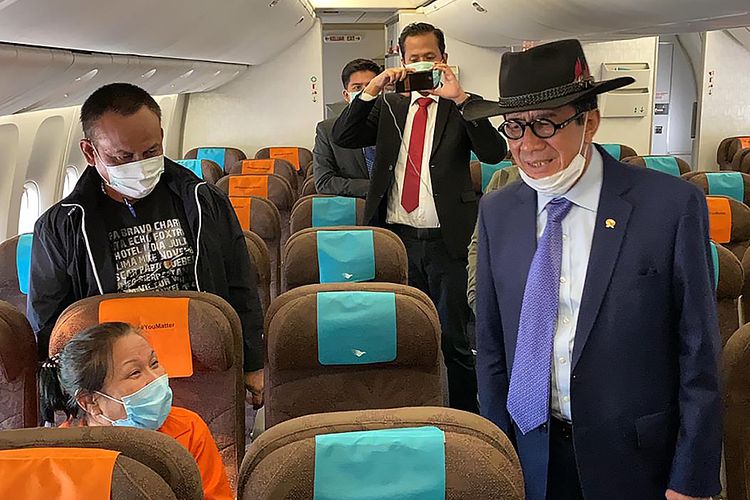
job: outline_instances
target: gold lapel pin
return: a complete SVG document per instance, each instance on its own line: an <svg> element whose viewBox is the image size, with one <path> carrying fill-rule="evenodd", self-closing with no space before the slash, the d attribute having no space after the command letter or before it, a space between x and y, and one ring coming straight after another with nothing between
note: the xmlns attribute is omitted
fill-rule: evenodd
<svg viewBox="0 0 750 500"><path fill-rule="evenodd" d="M616 222L615 220L610 218L605 221L605 227L609 229L611 229L615 228L616 224Z"/></svg>

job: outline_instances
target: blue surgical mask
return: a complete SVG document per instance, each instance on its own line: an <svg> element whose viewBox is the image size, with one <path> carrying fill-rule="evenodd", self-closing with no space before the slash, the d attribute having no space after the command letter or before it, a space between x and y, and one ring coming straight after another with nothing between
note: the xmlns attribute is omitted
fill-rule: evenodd
<svg viewBox="0 0 750 500"><path fill-rule="evenodd" d="M108 395L97 391L97 394L123 405L127 415L126 419L112 420L103 415L99 415L114 426L133 427L152 430L158 430L164 423L171 410L173 395L166 375L157 378L136 392L119 400Z"/></svg>

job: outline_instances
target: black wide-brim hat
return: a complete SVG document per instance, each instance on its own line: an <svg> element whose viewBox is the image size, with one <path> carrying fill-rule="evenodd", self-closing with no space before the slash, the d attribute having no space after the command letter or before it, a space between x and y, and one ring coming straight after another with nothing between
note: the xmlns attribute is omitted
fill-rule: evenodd
<svg viewBox="0 0 750 500"><path fill-rule="evenodd" d="M591 76L581 44L578 40L570 39L543 44L522 52L505 52L501 60L499 80L500 97L499 101L475 100L467 103L463 112L464 118L471 121L504 114L542 109L554 109L588 97L604 93L629 85L635 81L632 77L621 77L610 80L595 82Z"/></svg>

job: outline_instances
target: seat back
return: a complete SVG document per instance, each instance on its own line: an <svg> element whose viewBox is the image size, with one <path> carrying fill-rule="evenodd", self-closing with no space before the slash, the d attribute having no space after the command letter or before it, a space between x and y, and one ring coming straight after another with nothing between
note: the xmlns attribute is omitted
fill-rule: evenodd
<svg viewBox="0 0 750 500"><path fill-rule="evenodd" d="M750 136L734 136L722 140L717 149L717 163L722 170L727 170L731 169L731 165L735 155L740 149L750 148Z"/></svg>
<svg viewBox="0 0 750 500"><path fill-rule="evenodd" d="M735 154L731 164L731 169L735 171L746 173L750 173L750 147L748 147L743 149L739 150Z"/></svg>
<svg viewBox="0 0 750 500"><path fill-rule="evenodd" d="M303 229L292 235L284 249L282 261L282 291L287 291L303 285L323 283L374 281L408 284L408 260L404 245L400 238L392 232L383 228L364 226L341 226L328 228L311 228Z"/></svg>
<svg viewBox="0 0 750 500"><path fill-rule="evenodd" d="M0 301L0 402L0 429L9 429L27 427L33 427L39 424L36 376L37 366L37 350L35 336L25 316L9 303Z"/></svg>
<svg viewBox="0 0 750 500"><path fill-rule="evenodd" d="M306 196L297 200L293 207L290 219L290 235L303 229L314 227L348 226L363 225L364 221L365 200L360 198L344 197L317 194Z"/></svg>
<svg viewBox="0 0 750 500"><path fill-rule="evenodd" d="M180 500L196 500L204 498L200 475L194 459L186 449L171 437L161 433L133 428L111 427L83 427L62 429L50 428L41 428L0 431L0 456L8 451L41 449L45 451L53 449L75 448L83 450L109 450L118 453L112 473L110 498L114 500L147 499L157 500L174 498ZM83 465L72 474L86 474ZM39 474L48 474L50 469L46 466ZM23 494L17 492L13 498L25 498ZM43 481L51 481L51 477L39 477ZM0 470L0 476L6 481L7 476ZM50 492L48 498L55 498L54 492ZM60 473L65 472L57 468Z"/></svg>
<svg viewBox="0 0 750 500"><path fill-rule="evenodd" d="M175 160L175 162L191 171L197 176L210 184L215 184L224 174L223 170L215 161L204 159L200 160L196 159L184 159L182 160Z"/></svg>
<svg viewBox="0 0 750 500"><path fill-rule="evenodd" d="M239 149L231 147L200 147L189 150L184 157L186 159L205 159L213 161L223 170L225 174L229 174L229 169L238 161L246 159L247 157L244 152Z"/></svg>
<svg viewBox="0 0 750 500"><path fill-rule="evenodd" d="M303 180L298 174L291 163L280 159L247 159L235 163L229 171L230 174L275 174L287 180L290 184L294 192L298 192Z"/></svg>
<svg viewBox="0 0 750 500"><path fill-rule="evenodd" d="M620 144L599 144L607 153L619 161L631 156L637 156L637 152L635 150L628 146Z"/></svg>
<svg viewBox="0 0 750 500"><path fill-rule="evenodd" d="M310 195L317 194L317 190L314 177L306 178L300 191L300 197L305 197Z"/></svg>
<svg viewBox="0 0 750 500"><path fill-rule="evenodd" d="M243 231L250 258L254 265L256 272L256 279L258 292L264 314L267 310L271 299L270 291L271 277L271 265L269 252L267 247L262 238L258 235L250 231Z"/></svg>
<svg viewBox="0 0 750 500"><path fill-rule="evenodd" d="M220 451L229 479L233 483L244 449L244 399L245 393L243 371L242 329L239 318L233 308L219 296L198 292L143 292L123 294L108 294L86 298L68 307L57 320L50 338L49 356L58 353L72 336L83 330L104 321L122 321L140 326L147 335L171 379L170 383L174 394L174 404L194 411L199 414L208 425Z"/></svg>
<svg viewBox="0 0 750 500"><path fill-rule="evenodd" d="M312 498L316 492L322 498L329 498L323 493L333 488L343 494L357 490L372 492L368 498L426 498L502 500L520 500L524 498L524 482L519 460L509 439L491 422L476 415L449 408L419 407L387 410L349 411L306 416L282 423L262 434L251 446L243 461L238 490L238 500L248 500L258 498ZM432 496L423 490L414 491L415 484L432 489ZM326 457L341 460L335 466ZM400 446L388 445L397 439Z"/></svg>
<svg viewBox="0 0 750 500"><path fill-rule="evenodd" d="M281 255L281 225L279 212L275 205L267 199L253 196L247 197L230 197L230 201L234 209L243 230L255 233L263 240L268 250L271 271L270 280L270 289L271 299L275 298L281 285L280 271Z"/></svg>
<svg viewBox="0 0 750 500"><path fill-rule="evenodd" d="M691 171L690 165L680 158L668 155L651 155L647 156L629 156L622 159L623 162L663 172L678 177Z"/></svg>
<svg viewBox="0 0 750 500"><path fill-rule="evenodd" d="M26 299L28 291L32 242L34 237L30 232L9 239L4 242L0 243L0 299L8 302L19 310L25 313L26 309Z"/></svg>
<svg viewBox="0 0 750 500"><path fill-rule="evenodd" d="M217 183L217 187L231 197L241 197L256 196L268 199L277 207L280 216L281 242L282 248L289 235L289 221L291 210L296 199L296 193L287 180L274 174L237 174L224 177Z"/></svg>
<svg viewBox="0 0 750 500"><path fill-rule="evenodd" d="M304 286L282 295L271 304L265 321L265 415L267 428L289 419L308 414L330 411L443 404L441 373L440 324L435 306L426 294L410 286L387 283L344 283Z"/></svg>
<svg viewBox="0 0 750 500"><path fill-rule="evenodd" d="M706 197L708 203L710 236L713 241L724 246L735 254L741 261L750 243L750 207L726 196L715 196L711 195Z"/></svg>
<svg viewBox="0 0 750 500"><path fill-rule="evenodd" d="M723 419L724 439L724 455L726 475L726 498L735 499L750 499L750 475L747 468L750 463L750 428L748 424L748 409L750 405L750 324L745 324L730 337L723 349L722 366L723 403L724 409Z"/></svg>
<svg viewBox="0 0 750 500"><path fill-rule="evenodd" d="M702 189L705 194L717 196L727 196L747 205L750 204L750 175L738 172L724 171L726 172L696 172L695 175L687 176L681 176L686 180L696 185Z"/></svg>
<svg viewBox="0 0 750 500"><path fill-rule="evenodd" d="M745 275L742 264L733 253L721 245L711 242L712 255L714 262L715 284L717 299L717 307L722 340L724 344L739 326L739 298L742 293L745 279Z"/></svg>
<svg viewBox="0 0 750 500"><path fill-rule="evenodd" d="M312 152L308 149L294 146L287 146L283 147L268 147L258 150L255 155L255 159L266 159L270 158L286 160L292 164L302 177L305 177L307 171L313 160Z"/></svg>

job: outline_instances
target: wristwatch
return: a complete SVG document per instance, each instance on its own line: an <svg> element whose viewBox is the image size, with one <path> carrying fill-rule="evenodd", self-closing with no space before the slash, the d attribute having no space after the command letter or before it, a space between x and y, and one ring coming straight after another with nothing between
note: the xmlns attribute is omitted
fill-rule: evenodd
<svg viewBox="0 0 750 500"><path fill-rule="evenodd" d="M467 98L464 102L459 105L457 105L458 110L463 114L466 104L472 101L482 100L482 97L467 92L468 97Z"/></svg>

